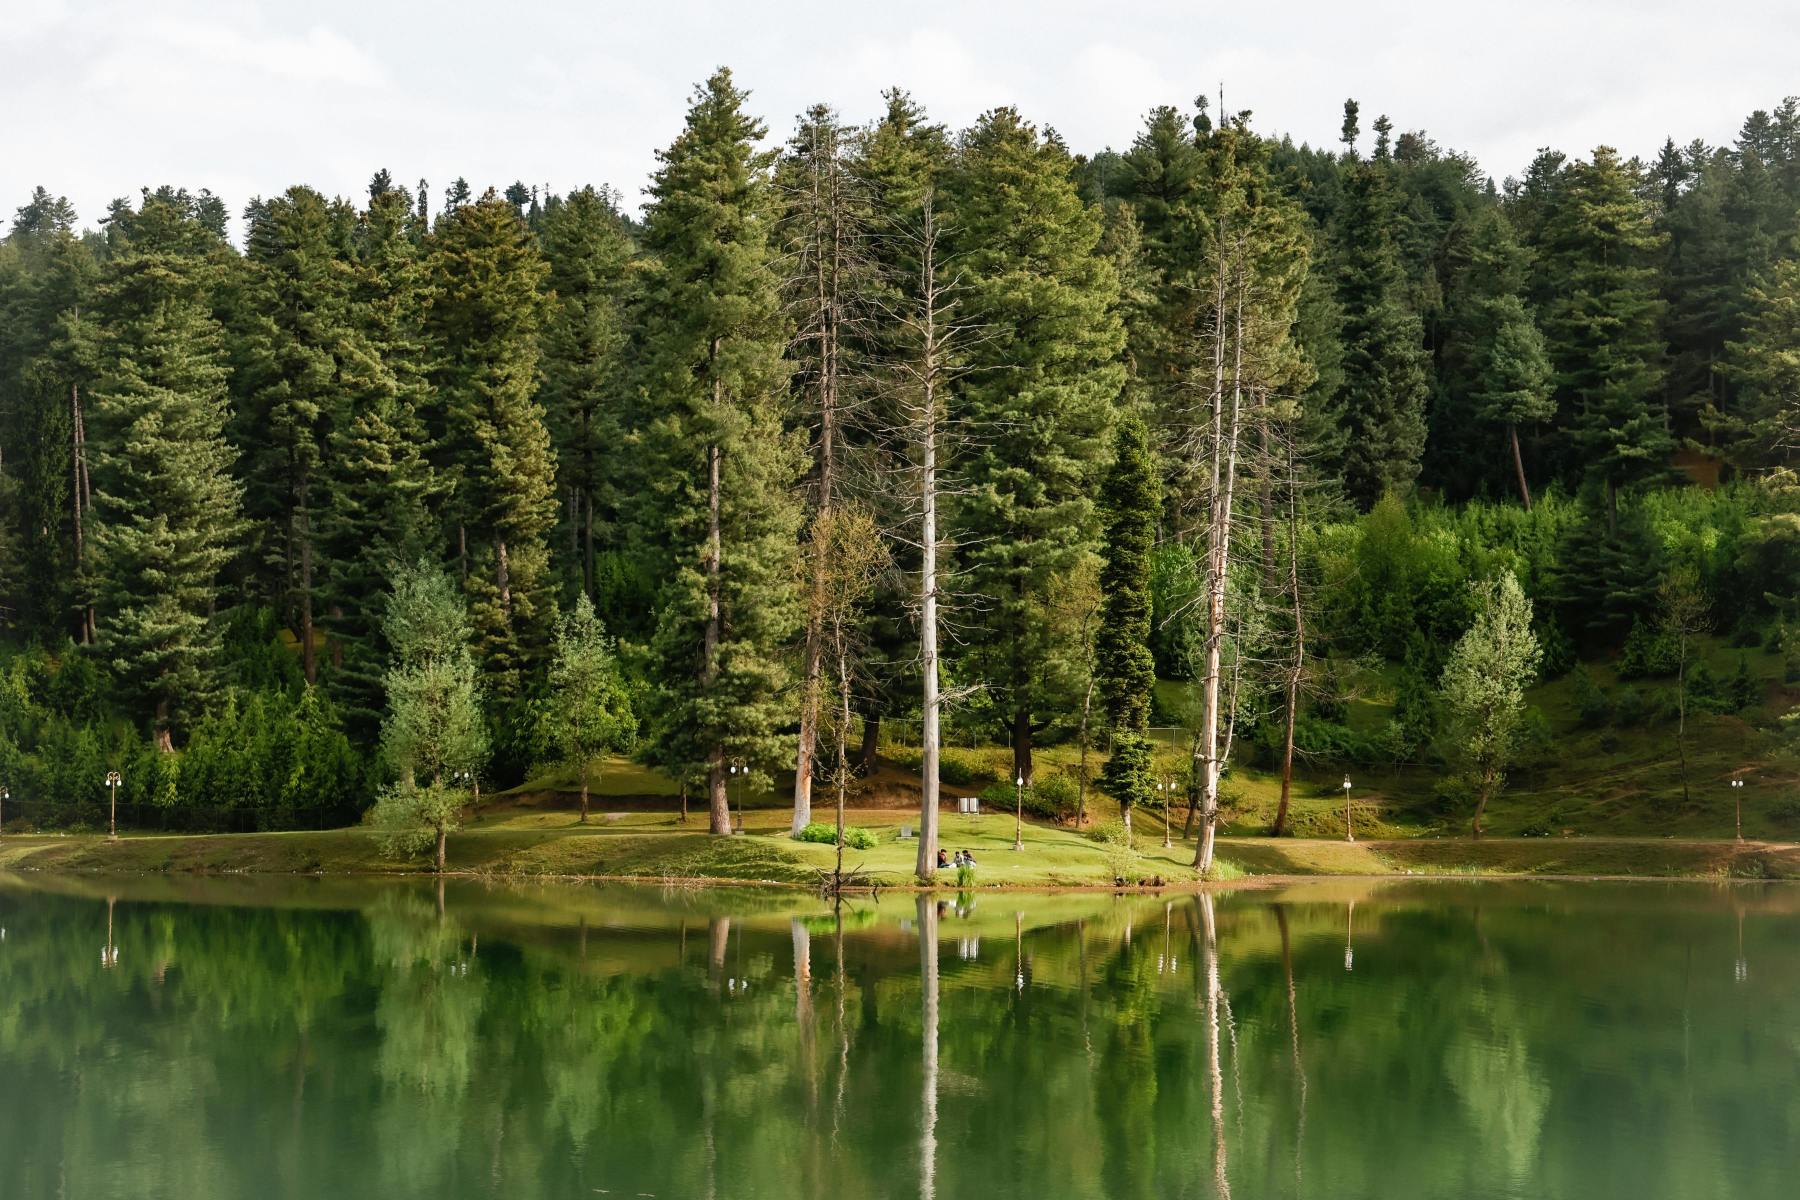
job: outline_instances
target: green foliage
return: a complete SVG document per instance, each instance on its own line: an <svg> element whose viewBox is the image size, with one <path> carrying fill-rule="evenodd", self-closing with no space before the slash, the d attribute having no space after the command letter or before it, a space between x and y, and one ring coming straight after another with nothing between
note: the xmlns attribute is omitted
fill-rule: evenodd
<svg viewBox="0 0 1800 1200"><path fill-rule="evenodd" d="M683 132L661 157L644 226L644 245L651 254L636 314L641 342L636 390L641 411L641 487L637 494L636 527L659 590L641 754L682 776L719 768L727 753L767 762L786 755L788 666L780 650L800 621L795 570L798 516L791 488L800 468L796 442L782 430L779 407L787 373L773 249L769 244L772 210L768 156L754 148L765 128L744 111L745 96L722 70L696 91ZM718 535L715 549L709 514L716 508Z"/></svg>
<svg viewBox="0 0 1800 1200"><path fill-rule="evenodd" d="M605 752L627 748L635 723L610 643L585 592L578 594L573 610L563 616L559 624L550 668L547 712L550 738L568 762L576 765L581 785L584 818L588 796L590 763Z"/></svg>
<svg viewBox="0 0 1800 1200"><path fill-rule="evenodd" d="M1598 684L1585 666L1578 666L1570 675L1571 702L1581 725L1587 728L1598 728L1607 724L1612 715L1612 704L1605 691Z"/></svg>
<svg viewBox="0 0 1800 1200"><path fill-rule="evenodd" d="M798 840L809 843L835 845L838 839L835 824L823 822L812 822L805 826L798 835ZM872 831L858 827L846 826L844 833L844 845L854 849L871 849L879 843L877 835Z"/></svg>
<svg viewBox="0 0 1800 1200"><path fill-rule="evenodd" d="M1532 628L1531 604L1509 571L1494 581L1475 588L1476 611L1473 624L1452 650L1443 673L1442 690L1445 704L1456 724L1456 754L1478 782L1473 832L1479 835L1482 809L1502 782L1518 751L1525 714L1524 689L1534 680L1541 654Z"/></svg>
<svg viewBox="0 0 1800 1200"><path fill-rule="evenodd" d="M224 437L228 403L221 331L210 310L209 289L221 245L186 201L152 194L121 226L99 290L100 374L92 405L94 507L92 528L99 584L99 650L134 710L148 717L165 747L218 695L219 575L234 550L241 488L230 472L234 453Z"/></svg>
<svg viewBox="0 0 1800 1200"><path fill-rule="evenodd" d="M1100 248L1099 214L1083 206L1070 178L1071 158L1061 142L1046 136L1008 107L985 114L963 138L946 186L948 217L967 318L983 332L970 346L959 397L964 422L982 435L972 441L960 468L959 495L948 518L969 535L962 563L968 589L986 597L968 658L989 686L989 704L1011 729L1044 721L1069 697L1057 694L1071 646L1050 619L1053 584L1080 571L1095 547L1095 504L1113 405L1124 379L1117 359L1124 338L1117 315L1118 280Z"/></svg>
<svg viewBox="0 0 1800 1200"><path fill-rule="evenodd" d="M537 387L539 339L545 304L541 288L548 270L516 209L490 192L478 201L457 206L440 220L427 243L425 331L440 351L432 366L434 454L452 493L451 512L482 667L501 697L517 694L524 685L524 674L543 662L554 626L555 602L547 539L555 520L555 461Z"/></svg>

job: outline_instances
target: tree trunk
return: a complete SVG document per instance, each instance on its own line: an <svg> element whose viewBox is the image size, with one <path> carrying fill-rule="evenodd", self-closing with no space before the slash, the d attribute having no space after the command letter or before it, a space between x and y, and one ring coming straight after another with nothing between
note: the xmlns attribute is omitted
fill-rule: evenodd
<svg viewBox="0 0 1800 1200"><path fill-rule="evenodd" d="M1525 511L1531 512L1532 502L1523 463L1516 423L1509 423L1508 430L1512 458L1523 505Z"/></svg>
<svg viewBox="0 0 1800 1200"><path fill-rule="evenodd" d="M1288 468L1289 508L1288 516L1289 536L1288 587L1292 607L1293 629L1293 653L1287 676L1284 703L1284 725L1281 792L1271 836L1285 836L1292 787L1294 743L1299 697L1299 689L1305 663L1305 628L1303 603L1298 574L1298 536L1297 497L1298 483L1290 444L1287 459Z"/></svg>
<svg viewBox="0 0 1800 1200"><path fill-rule="evenodd" d="M597 603L595 569L594 509L592 496L585 491L583 496L585 513L583 524L583 571L584 589L591 602Z"/></svg>
<svg viewBox="0 0 1800 1200"><path fill-rule="evenodd" d="M1029 710L1021 704L1015 708L1012 721L1011 742L1013 761L1014 780L1022 779L1025 787L1033 786L1033 732Z"/></svg>
<svg viewBox="0 0 1800 1200"><path fill-rule="evenodd" d="M314 639L313 580L313 550L310 514L303 497L297 517L300 527L300 636L304 677L309 686L317 682L317 666Z"/></svg>
<svg viewBox="0 0 1800 1200"><path fill-rule="evenodd" d="M882 717L880 712L871 707L863 712L862 732L859 754L859 773L865 777L872 775L879 765L879 754L880 734Z"/></svg>
<svg viewBox="0 0 1800 1200"><path fill-rule="evenodd" d="M446 871L446 859L447 827L440 822L436 831L435 864L436 872L441 876Z"/></svg>
<svg viewBox="0 0 1800 1200"><path fill-rule="evenodd" d="M727 775L723 748L715 750L709 768L708 781L709 803L709 832L715 835L731 835L732 827L727 786Z"/></svg>
<svg viewBox="0 0 1800 1200"><path fill-rule="evenodd" d="M1242 297L1240 292L1234 329L1235 356L1229 418L1227 422L1223 368L1225 327L1223 243L1221 238L1220 280L1216 310L1215 394L1213 404L1212 486L1208 526L1207 589L1207 630L1203 684L1202 725L1203 758L1202 829L1194 864L1203 874L1212 866L1218 809L1219 755L1218 751L1220 674L1223 645L1241 392L1242 330Z"/></svg>
<svg viewBox="0 0 1800 1200"><path fill-rule="evenodd" d="M1686 705L1685 682L1687 651L1685 635L1681 639L1680 654L1678 665L1678 724L1677 735L1678 757L1684 806L1691 804L1688 781L1687 763L1685 753L1685 715Z"/></svg>
<svg viewBox="0 0 1800 1200"><path fill-rule="evenodd" d="M707 595L707 615L705 623L701 679L703 690L711 692L717 681L719 648L722 631L721 561L722 549L721 518L721 447L715 443L708 447L709 476L708 491L708 534L705 564ZM708 784L711 834L728 836L731 831L725 772L725 747L715 744L709 765Z"/></svg>
<svg viewBox="0 0 1800 1200"><path fill-rule="evenodd" d="M507 543L502 537L496 536L495 540L496 562L496 581L501 609L510 624L513 614L512 596L510 581L510 567Z"/></svg>
<svg viewBox="0 0 1800 1200"><path fill-rule="evenodd" d="M851 718L848 655L841 626L836 633L839 686L839 717L841 724L836 750L837 766L835 786L836 815L836 862L834 884L841 889L843 878L843 858L845 834L845 813L848 777L847 732Z"/></svg>
<svg viewBox="0 0 1800 1200"><path fill-rule="evenodd" d="M580 770L580 823L586 824L588 820L590 791L589 782L589 764L584 757Z"/></svg>
<svg viewBox="0 0 1800 1200"><path fill-rule="evenodd" d="M1091 713L1091 701L1095 685L1094 675L1090 665L1087 684L1085 690L1079 732L1079 758L1077 829L1085 827L1085 797L1088 780L1089 728Z"/></svg>
<svg viewBox="0 0 1800 1200"><path fill-rule="evenodd" d="M941 749L938 644L937 563L936 426L932 387L928 382L922 435L921 504L920 642L922 683L921 792L919 843L914 874L927 883L935 877L937 848Z"/></svg>

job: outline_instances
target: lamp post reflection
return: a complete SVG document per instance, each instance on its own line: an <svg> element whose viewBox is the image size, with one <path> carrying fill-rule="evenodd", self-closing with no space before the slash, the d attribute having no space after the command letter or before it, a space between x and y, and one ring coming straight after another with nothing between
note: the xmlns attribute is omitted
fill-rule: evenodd
<svg viewBox="0 0 1800 1200"><path fill-rule="evenodd" d="M115 897L109 895L107 899L107 918L106 941L101 951L101 964L104 969L109 969L117 965L119 958L119 952L113 941L113 922Z"/></svg>
<svg viewBox="0 0 1800 1200"><path fill-rule="evenodd" d="M1346 942L1344 957L1344 968L1346 972L1353 971L1354 958L1353 941L1353 929L1355 901L1351 899L1348 903L1347 913Z"/></svg>

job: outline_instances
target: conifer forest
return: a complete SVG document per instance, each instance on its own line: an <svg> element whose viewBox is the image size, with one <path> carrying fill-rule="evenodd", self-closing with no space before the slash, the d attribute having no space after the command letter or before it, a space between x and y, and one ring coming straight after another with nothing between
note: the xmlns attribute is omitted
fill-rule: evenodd
<svg viewBox="0 0 1800 1200"><path fill-rule="evenodd" d="M1101 797L1129 821L1174 787L1202 870L1244 771L1280 790L1267 831L1288 833L1290 791L1404 768L1422 783L1393 797L1478 833L1513 781L1581 745L1649 749L1677 808L1719 784L1695 762L1729 721L1738 770L1794 778L1800 712L1800 101L1750 113L1729 145L1670 139L1648 157L1603 145L1547 148L1527 163L1479 163L1421 132L1431 113L1368 114L1346 101L1339 144L1303 145L1205 99L1153 109L1112 148L1071 146L1029 114L1002 106L955 130L894 88L852 117L820 104L778 128L723 69L699 86L653 177L582 186L404 178L402 153L358 195L218 196L192 180L152 181L99 213L76 212L44 179L0 241L0 773L9 824L104 828L109 771L134 824L205 832L375 825L425 851L477 800L569 763L568 801L585 821L598 773L626 760L666 780L716 833L730 833L734 780L790 808L797 837L882 765L912 779L920 875L933 873L939 810L976 746L1006 754L997 803L1078 824ZM1800 838L1799 798L1763 811L1768 833Z"/></svg>

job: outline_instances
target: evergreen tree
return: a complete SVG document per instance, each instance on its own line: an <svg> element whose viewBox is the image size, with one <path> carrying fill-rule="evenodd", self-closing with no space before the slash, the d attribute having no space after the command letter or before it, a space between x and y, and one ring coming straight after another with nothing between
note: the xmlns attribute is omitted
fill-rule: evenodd
<svg viewBox="0 0 1800 1200"><path fill-rule="evenodd" d="M1585 475L1604 487L1610 521L1615 520L1619 489L1665 471L1672 444L1662 392L1662 354L1657 325L1663 308L1656 288L1655 261L1661 242L1638 191L1635 170L1602 145L1588 161L1568 165L1545 224L1540 259L1551 297L1542 321L1555 378L1557 409L1565 414L1573 452Z"/></svg>
<svg viewBox="0 0 1800 1200"><path fill-rule="evenodd" d="M1083 205L1072 184L1067 151L1007 107L988 112L963 136L950 182L952 234L967 290L966 308L985 335L972 343L959 401L981 440L968 456L954 522L968 540L966 585L985 599L972 651L1012 745L1015 772L1031 783L1033 734L1048 724L1055 706L1054 681L1070 647L1047 618L1049 586L1094 551L1094 494L1113 408L1123 382L1117 359L1124 339L1116 310L1119 282L1099 249L1100 216Z"/></svg>
<svg viewBox="0 0 1800 1200"><path fill-rule="evenodd" d="M539 339L544 303L541 287L546 270L528 230L510 205L490 193L444 214L432 235L425 264L428 296L424 327L434 355L430 378L437 408L440 463L451 487L457 549L482 663L502 699L518 695L524 674L546 654L556 614L547 540L555 520L555 465L542 408L537 400Z"/></svg>
<svg viewBox="0 0 1800 1200"><path fill-rule="evenodd" d="M1496 580L1477 586L1475 622L1451 651L1441 682L1444 701L1458 724L1458 748L1475 783L1477 797L1472 823L1473 836L1482 836L1481 819L1486 805L1502 784L1516 752L1525 714L1524 690L1534 681L1541 654L1532 626L1532 605L1509 570Z"/></svg>
<svg viewBox="0 0 1800 1200"><path fill-rule="evenodd" d="M407 194L391 187L373 186L369 207L355 228L347 313L352 332L338 358L328 446L318 474L324 498L317 534L328 570L321 586L331 644L327 683L352 730L366 737L374 731L382 709L383 650L379 619L381 598L400 568L437 554L441 543L429 508L433 493L420 408L425 395L420 264L412 234L417 226Z"/></svg>
<svg viewBox="0 0 1800 1200"><path fill-rule="evenodd" d="M98 650L128 699L151 716L157 743L172 750L174 736L217 691L219 573L229 559L239 526L240 491L230 472L233 455L224 438L227 402L220 328L209 310L209 289L222 247L199 206L175 194L148 194L116 238L100 289L98 321L104 332L93 412L94 482L93 527L100 585Z"/></svg>
<svg viewBox="0 0 1800 1200"><path fill-rule="evenodd" d="M1406 303L1405 283L1396 248L1393 201L1386 167L1362 162L1351 168L1336 223L1338 304L1341 311L1342 385L1334 403L1346 426L1345 491L1366 510L1387 491L1407 491L1417 477L1426 435L1427 366L1419 317Z"/></svg>
<svg viewBox="0 0 1800 1200"><path fill-rule="evenodd" d="M1800 453L1800 346L1800 260L1788 258L1776 263L1763 281L1749 290L1750 315L1742 338L1727 345L1726 371L1737 387L1738 399L1730 409L1708 413L1709 422L1722 433L1733 462L1744 469L1766 469L1791 465Z"/></svg>
<svg viewBox="0 0 1800 1200"><path fill-rule="evenodd" d="M550 206L541 221L540 238L549 268L545 283L552 295L543 333L543 403L556 452L568 554L563 574L571 588L596 598L596 552L614 547L625 475L622 356L627 337L626 308L634 247L610 193L585 186Z"/></svg>
<svg viewBox="0 0 1800 1200"><path fill-rule="evenodd" d="M706 776L713 833L730 833L726 791L727 769L739 757L752 769L785 760L787 668L780 651L799 620L795 578L797 512L791 490L799 471L795 443L781 427L779 412L787 375L771 226L770 156L754 149L765 128L743 110L746 97L723 69L696 90L683 133L661 154L644 226L644 245L650 256L637 313L643 473L636 514L653 577L661 580L646 721L645 757L682 778Z"/></svg>
<svg viewBox="0 0 1800 1200"><path fill-rule="evenodd" d="M1442 356L1442 410L1433 412L1433 437L1441 444L1433 449L1443 482L1468 488L1475 478L1494 475L1493 429L1501 430L1515 486L1526 509L1532 506L1519 429L1549 422L1555 414L1549 363L1541 334L1523 298L1528 262L1503 215L1489 208L1464 224L1466 248L1460 252L1445 317L1446 346Z"/></svg>
<svg viewBox="0 0 1800 1200"><path fill-rule="evenodd" d="M580 785L580 822L587 822L593 761L602 754L626 747L633 724L630 706L617 666L612 647L586 593L579 594L572 609L560 619L549 674L549 712L553 728L553 740L567 762L575 766Z"/></svg>
<svg viewBox="0 0 1800 1200"><path fill-rule="evenodd" d="M471 785L487 759L488 741L480 681L470 647L471 631L463 602L448 577L424 561L398 571L385 616L384 634L394 654L384 682L388 708L382 724L382 749L398 780L380 794L370 817L391 852L411 853L435 843L435 868L445 870L447 836L456 826Z"/></svg>
<svg viewBox="0 0 1800 1200"><path fill-rule="evenodd" d="M1126 812L1150 802L1153 788L1148 724L1156 671L1149 646L1151 609L1150 579L1159 497L1147 431L1136 417L1121 419L1114 439L1114 458L1100 494L1105 518L1100 579L1102 600L1095 659L1096 682L1112 734L1112 752L1102 774L1102 784Z"/></svg>
<svg viewBox="0 0 1800 1200"><path fill-rule="evenodd" d="M339 361L368 351L354 344L348 309L349 268L346 259L350 215L309 188L297 187L272 200L253 205L248 222L246 300L234 340L237 443L244 447L245 515L269 527L265 551L272 592L297 633L306 680L316 680L315 597L324 571L316 553L320 494L316 483L330 436L334 402L341 389Z"/></svg>

